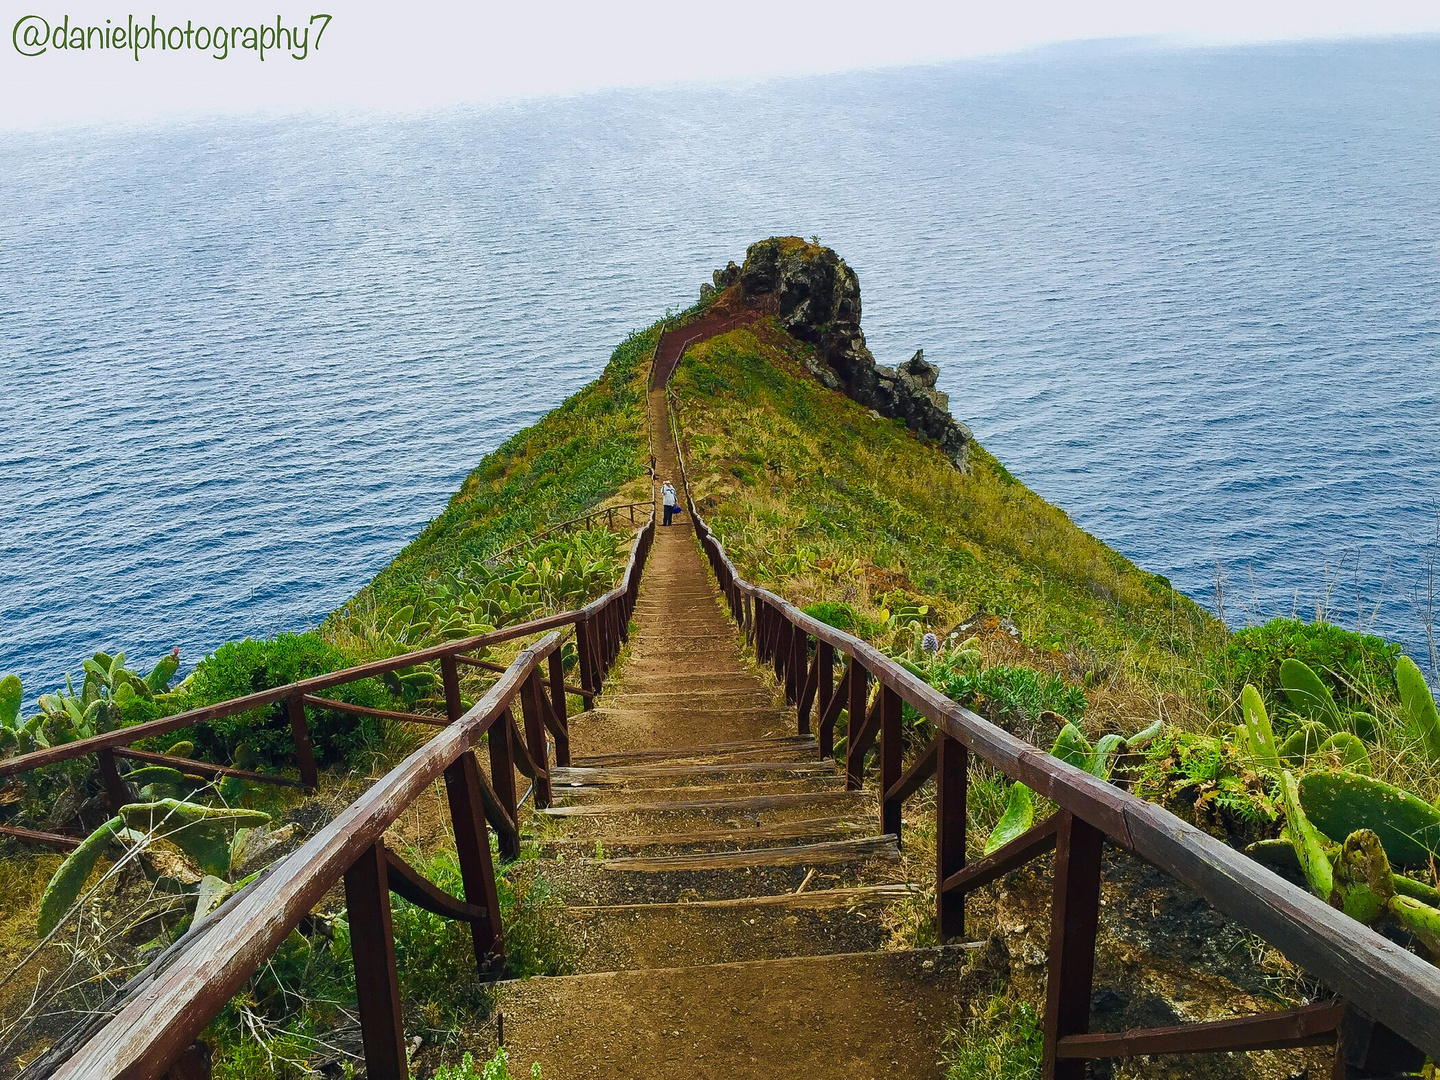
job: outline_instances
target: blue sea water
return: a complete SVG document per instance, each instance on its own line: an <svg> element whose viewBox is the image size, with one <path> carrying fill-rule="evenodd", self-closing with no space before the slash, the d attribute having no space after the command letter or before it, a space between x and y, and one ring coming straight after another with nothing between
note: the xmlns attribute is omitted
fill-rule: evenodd
<svg viewBox="0 0 1440 1080"><path fill-rule="evenodd" d="M613 344L666 309L687 306L711 271L766 234L819 235L859 272L872 350L892 364L924 346L958 415L1019 477L1127 555L1213 607L1218 567L1232 624L1326 606L1336 622L1376 629L1427 655L1415 593L1440 506L1440 39L1182 51L1126 45L1052 50L1009 59L781 81L758 86L613 93L412 118L232 118L140 129L0 136L0 670L21 673L31 700L98 647L150 662L177 644L188 663L227 639L306 627L354 593L432 517L482 455L599 373Z"/></svg>

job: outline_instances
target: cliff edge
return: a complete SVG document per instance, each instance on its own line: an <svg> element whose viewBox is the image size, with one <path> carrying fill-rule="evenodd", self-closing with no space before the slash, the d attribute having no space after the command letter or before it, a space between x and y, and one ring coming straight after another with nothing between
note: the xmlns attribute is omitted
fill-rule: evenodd
<svg viewBox="0 0 1440 1080"><path fill-rule="evenodd" d="M857 274L833 249L795 237L773 237L748 246L743 267L732 263L713 273L713 285L702 286L702 300L708 300L716 293L736 289L742 302L774 304L782 328L814 349L806 367L823 383L884 416L901 419L913 431L938 444L958 469L967 470L972 431L950 414L948 396L935 388L940 368L926 361L920 349L910 360L894 368L877 363L867 345L861 325L861 297Z"/></svg>

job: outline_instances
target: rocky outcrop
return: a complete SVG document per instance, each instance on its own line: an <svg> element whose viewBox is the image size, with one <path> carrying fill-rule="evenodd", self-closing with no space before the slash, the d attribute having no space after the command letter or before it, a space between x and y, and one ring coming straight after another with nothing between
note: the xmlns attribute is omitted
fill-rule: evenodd
<svg viewBox="0 0 1440 1080"><path fill-rule="evenodd" d="M737 281L747 299L776 295L780 323L791 335L815 347L811 370L822 383L887 417L902 419L909 428L938 444L957 467L964 469L972 432L948 413L948 397L935 389L939 369L924 360L923 350L895 369L877 363L867 346L861 326L861 301L858 280L853 270L829 248L794 237L776 237L751 245L741 268L732 263L713 274L714 288L723 289Z"/></svg>

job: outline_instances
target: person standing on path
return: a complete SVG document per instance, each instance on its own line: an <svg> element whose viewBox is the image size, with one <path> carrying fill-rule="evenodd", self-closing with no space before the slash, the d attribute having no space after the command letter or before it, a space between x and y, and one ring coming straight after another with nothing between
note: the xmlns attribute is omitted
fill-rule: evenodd
<svg viewBox="0 0 1440 1080"><path fill-rule="evenodd" d="M662 490L663 514L663 525L669 526L678 508L676 491L671 482L667 480L663 483Z"/></svg>

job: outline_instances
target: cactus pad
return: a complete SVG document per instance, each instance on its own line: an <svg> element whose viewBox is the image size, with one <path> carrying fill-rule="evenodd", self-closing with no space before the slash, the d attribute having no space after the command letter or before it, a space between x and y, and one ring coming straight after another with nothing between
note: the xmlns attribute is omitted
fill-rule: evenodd
<svg viewBox="0 0 1440 1080"><path fill-rule="evenodd" d="M1371 829L1377 834L1390 861L1402 865L1428 864L1432 854L1440 854L1440 811L1407 792L1376 779L1347 771L1310 773L1299 782L1299 797L1305 813L1315 826L1330 837L1344 837L1360 829Z"/></svg>
<svg viewBox="0 0 1440 1080"><path fill-rule="evenodd" d="M1440 764L1440 717L1435 700L1418 666L1407 656L1402 655L1397 663L1396 676L1397 687L1405 713L1412 729L1420 738L1432 763Z"/></svg>
<svg viewBox="0 0 1440 1080"><path fill-rule="evenodd" d="M1034 818L1034 808L1032 792L1026 785L1016 782L1010 788L1005 811L985 843L984 854L989 854L1022 835L1031 828Z"/></svg>
<svg viewBox="0 0 1440 1080"><path fill-rule="evenodd" d="M1281 686L1291 704L1303 717L1323 724L1333 730L1340 725L1340 713L1329 688L1307 664L1295 658L1283 660L1280 671Z"/></svg>
<svg viewBox="0 0 1440 1080"><path fill-rule="evenodd" d="M8 675L0 679L0 727L17 728L23 697L21 680L16 675Z"/></svg>
<svg viewBox="0 0 1440 1080"><path fill-rule="evenodd" d="M1347 731L1342 731L1329 736L1319 747L1319 753L1337 757L1341 767L1356 773L1368 775L1372 772L1368 751L1360 737Z"/></svg>
<svg viewBox="0 0 1440 1080"><path fill-rule="evenodd" d="M1051 751L1052 755L1078 768L1088 769L1093 749L1089 741L1074 723L1066 723L1057 737Z"/></svg>
<svg viewBox="0 0 1440 1080"><path fill-rule="evenodd" d="M37 924L38 933L42 937L50 933L78 900L81 891L102 854L117 832L124 828L124 823L119 816L104 823L66 857L55 872L42 895Z"/></svg>
<svg viewBox="0 0 1440 1080"><path fill-rule="evenodd" d="M127 826L140 832L162 837L179 848L207 873L223 876L229 872L231 834L235 828L263 825L270 821L270 815L257 811L234 809L217 809L172 799L164 799L157 802L127 805L121 808L120 814Z"/></svg>
<svg viewBox="0 0 1440 1080"><path fill-rule="evenodd" d="M1248 745L1252 756L1262 764L1277 769L1280 764L1279 753L1272 727L1260 695L1254 686L1246 684L1242 691L1241 700Z"/></svg>
<svg viewBox="0 0 1440 1080"><path fill-rule="evenodd" d="M1301 868L1313 891L1328 903L1334 890L1334 873L1327 849L1333 846L1313 825L1302 806L1298 788L1294 778L1287 770L1281 773L1281 796L1291 841Z"/></svg>

